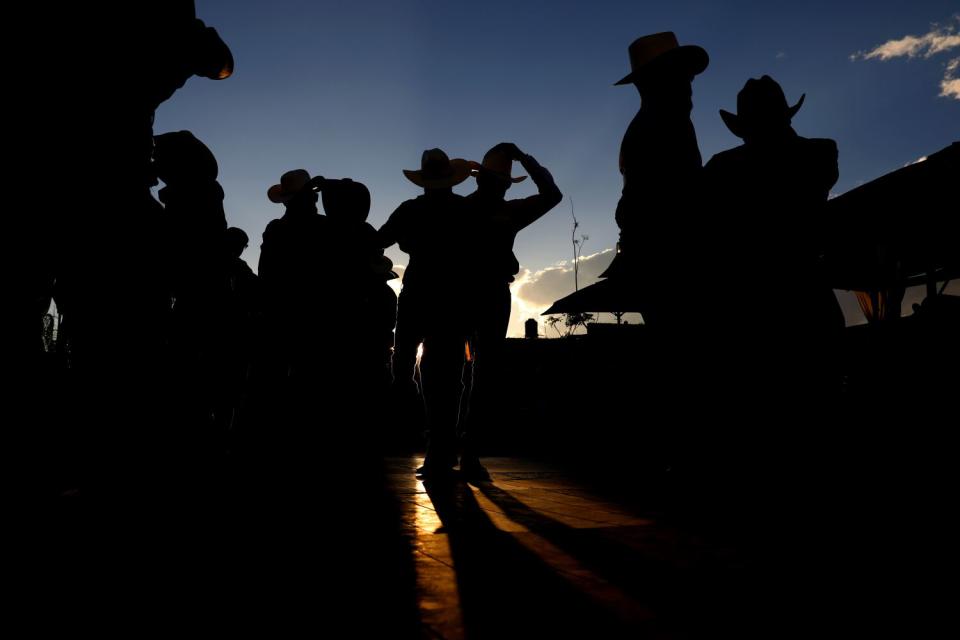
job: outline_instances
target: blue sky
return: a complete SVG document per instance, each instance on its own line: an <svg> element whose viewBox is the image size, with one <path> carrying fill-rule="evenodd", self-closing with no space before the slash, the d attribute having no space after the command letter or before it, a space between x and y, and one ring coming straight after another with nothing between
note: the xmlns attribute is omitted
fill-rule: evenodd
<svg viewBox="0 0 960 640"><path fill-rule="evenodd" d="M374 196L370 222L378 227L401 201L416 196L419 190L402 176L401 168L417 168L421 150L439 145L451 155L477 159L496 142L512 140L550 169L567 200L519 236L515 248L531 287L544 271L570 258L570 197L586 235L585 256L613 247L618 236L613 214L621 184L616 162L620 139L640 103L634 88L611 86L629 70L627 46L640 35L672 29L682 43L700 44L710 53L711 65L694 83L694 119L704 160L739 141L723 127L717 109L735 110L737 93L747 78L770 74L781 83L791 103L805 92L808 98L793 123L802 136L836 138L840 151L838 194L960 139L960 97L940 96L947 65L960 55L960 47L925 55L850 59L893 40L960 25L960 5L955 1L877 2L634 2L494 1L466 3L406 2L196 1L198 16L219 31L236 56L236 74L222 83L194 78L157 112L155 132L190 129L218 155L229 222L248 231L252 244L245 257L255 267L262 229L283 210L266 199L266 191L287 169L302 168L327 177L351 177L366 183ZM533 193L529 180L510 191L515 198ZM394 249L390 256L401 265L406 256ZM472 191L470 181L457 190Z"/></svg>

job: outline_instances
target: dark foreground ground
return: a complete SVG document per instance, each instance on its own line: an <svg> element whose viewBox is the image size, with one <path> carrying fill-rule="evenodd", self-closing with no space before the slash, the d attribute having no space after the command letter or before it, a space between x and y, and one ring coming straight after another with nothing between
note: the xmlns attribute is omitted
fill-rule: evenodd
<svg viewBox="0 0 960 640"><path fill-rule="evenodd" d="M271 637L307 634L329 637L493 638L940 637L953 606L949 557L950 489L924 486L914 480L874 482L867 478L827 491L812 477L801 483L807 490L752 477L748 485L656 476L631 478L522 457L487 458L492 480L470 484L462 478L424 483L412 474L421 457L405 456L354 465L331 462L308 475L234 478L230 490L178 498L128 495L126 503L82 495L64 496L51 511L30 522L31 540L11 550L18 572L9 600L13 612L26 612L34 630L96 631L105 635L246 633Z"/></svg>
<svg viewBox="0 0 960 640"><path fill-rule="evenodd" d="M7 519L7 608L33 636L49 632L111 636L225 634L377 638L927 638L956 636L955 539L957 397L960 389L954 326L936 330L851 333L843 357L846 372L827 402L763 402L750 387L738 387L738 405L703 406L709 395L689 393L675 409L637 382L646 347L639 341L632 351L619 342L538 341L515 344L502 419L490 423L483 449L492 480L472 483L460 476L427 484L415 477L422 440L389 420L372 428L335 416L305 421L312 436L262 447L253 440L240 454L193 462L194 473L153 474L164 465L163 450L150 449L148 470L138 456L97 450L94 438L78 450L66 436L52 437L58 457L24 465L33 486L39 469L59 470L56 488ZM79 430L68 404L60 403L57 434ZM73 483L71 463L83 462L83 482Z"/></svg>

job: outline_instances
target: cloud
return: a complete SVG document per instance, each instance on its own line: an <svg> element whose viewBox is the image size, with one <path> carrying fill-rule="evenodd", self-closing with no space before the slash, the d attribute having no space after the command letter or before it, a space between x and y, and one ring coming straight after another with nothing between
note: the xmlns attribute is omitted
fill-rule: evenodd
<svg viewBox="0 0 960 640"><path fill-rule="evenodd" d="M910 58L920 57L929 58L938 53L960 46L960 34L956 34L957 28L954 24L943 27L933 24L930 32L922 36L906 36L900 39L888 41L867 52L859 52L851 56L852 60L863 59L879 59L883 61L904 56ZM960 23L960 16L956 20Z"/></svg>
<svg viewBox="0 0 960 640"><path fill-rule="evenodd" d="M573 265L571 261L562 261L544 269L533 271L522 269L511 288L513 295L513 307L508 335L518 337L523 335L523 324L529 317L537 320L541 335L557 336L552 330L546 331L545 319L541 314L557 300L575 291ZM596 283L612 261L616 251L612 247L580 258L578 273L578 283L580 288ZM641 322L639 314L626 314L625 320L632 323ZM602 321L609 321L613 317L604 315Z"/></svg>
<svg viewBox="0 0 960 640"><path fill-rule="evenodd" d="M960 36L957 32L960 21L960 14L953 17L953 23L942 27L934 23L929 32L921 36L908 35L898 39L890 40L868 51L860 51L849 56L852 61L876 59L882 61L903 57L911 59L920 57L928 59L937 54L960 47ZM960 80L957 76L960 71L960 57L950 59L945 65L944 76L940 84L940 96L960 100Z"/></svg>
<svg viewBox="0 0 960 640"><path fill-rule="evenodd" d="M960 101L960 78L957 77L960 72L960 57L951 60L947 63L944 77L940 84L941 90L940 97L950 97Z"/></svg>
<svg viewBox="0 0 960 640"><path fill-rule="evenodd" d="M556 300L575 291L573 262L564 261L533 273L524 270L522 282L519 277L514 289L516 295L532 305L547 308ZM600 274L610 265L614 255L614 249L606 249L597 253L581 257L579 262L578 279L581 288L597 282Z"/></svg>

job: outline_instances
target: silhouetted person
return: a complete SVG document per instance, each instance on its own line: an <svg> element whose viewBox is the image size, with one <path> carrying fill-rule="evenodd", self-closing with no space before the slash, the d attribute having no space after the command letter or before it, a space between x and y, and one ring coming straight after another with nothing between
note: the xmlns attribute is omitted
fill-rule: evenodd
<svg viewBox="0 0 960 640"><path fill-rule="evenodd" d="M324 252L330 266L325 288L345 317L338 330L337 357L340 369L347 377L344 391L354 398L357 411L367 419L378 424L385 415L382 411L390 381L390 360L393 343L393 331L396 323L397 297L387 281L398 277L392 270L392 262L384 254L376 229L367 222L371 201L370 193L366 186L350 179L328 179L316 176L310 184L321 193L324 212L327 218L329 238Z"/></svg>
<svg viewBox="0 0 960 640"><path fill-rule="evenodd" d="M242 252L248 247L249 237L241 228L229 227L224 234L224 250L227 256L226 271L228 290L221 326L224 336L223 341L227 345L222 361L224 383L216 414L221 430L235 428L238 422L238 415L243 408L249 392L253 361L256 350L256 340L260 329L262 306L259 278L241 257Z"/></svg>
<svg viewBox="0 0 960 640"><path fill-rule="evenodd" d="M224 236L225 251L227 256L227 273L232 299L236 300L238 305L245 310L245 314L252 315L260 311L259 278L241 256L249 244L249 238L245 231L236 227L229 227Z"/></svg>
<svg viewBox="0 0 960 640"><path fill-rule="evenodd" d="M804 97L790 107L780 86L769 76L749 80L737 96L737 114L720 110L725 124L745 143L714 156L705 166L705 202L713 203L715 215L712 277L721 287L713 296L718 312L715 324L724 333L716 345L717 361L725 363L715 372L732 399L741 403L737 422L762 434L769 441L804 434L789 446L797 453L803 451L802 442L811 443L818 439L813 426L822 419L818 407L824 391L835 382L830 362L845 321L832 290L820 273L819 262L825 239L825 202L838 177L837 148L834 140L801 138L793 129L790 121L801 107ZM756 443L761 456L780 461L785 453ZM777 430L768 432L770 419L778 419Z"/></svg>
<svg viewBox="0 0 960 640"><path fill-rule="evenodd" d="M192 310L208 303L213 289L220 290L226 257L224 242L227 225L223 204L224 193L218 182L218 164L212 152L189 131L178 131L155 136L154 171L165 186L158 191L158 199L163 203L172 259L172 294L176 299L175 308Z"/></svg>
<svg viewBox="0 0 960 640"><path fill-rule="evenodd" d="M490 149L484 156L482 163L473 168L478 190L466 197L470 213L468 233L474 234L473 243L482 256L475 261L474 274L470 277L471 297L474 307L474 360L465 424L462 431L463 449L460 466L462 472L468 476L483 478L487 475L477 456L477 430L483 430L482 422L491 420L498 400L497 385L501 363L501 350L507 332L511 310L510 284L519 270L519 264L513 251L513 244L517 234L556 206L563 198L549 172L531 156L524 153L513 143L501 143ZM538 194L524 198L506 201L505 196L511 185L523 181L527 176L512 177L512 164L517 160L537 185Z"/></svg>
<svg viewBox="0 0 960 640"><path fill-rule="evenodd" d="M759 290L756 295L738 301L739 317L748 318L776 312L778 322L815 333L843 327L843 316L832 290L820 276L819 263L828 229L824 207L830 190L838 178L837 146L833 140L803 138L791 126L791 120L803 104L804 96L790 107L779 84L767 75L759 79L749 79L738 95L736 115L721 109L721 117L733 133L745 141L741 146L716 154L705 167L708 194L724 206L717 245L729 262L722 267L731 273L750 274L751 285Z"/></svg>
<svg viewBox="0 0 960 640"><path fill-rule="evenodd" d="M452 187L464 181L470 174L470 164L460 159L451 160L440 148L423 152L420 170L403 170L410 181L424 189L424 194L401 204L378 231L384 248L396 244L411 257L403 276L403 286L399 298L393 362L393 377L397 385L412 385L418 345L422 343L421 382L429 435L428 449L422 472L427 475L445 475L457 464L456 435L463 384L462 380L466 341L471 333L469 313L469 292L462 279L467 264L475 257L463 247L470 240L466 235L466 215L464 197L452 193Z"/></svg>
<svg viewBox="0 0 960 640"><path fill-rule="evenodd" d="M325 264L322 254L329 236L328 220L318 212L319 197L310 184L311 177L307 171L299 169L283 174L280 183L269 188L268 197L272 202L285 205L285 212L281 218L269 222L263 234L258 272L264 287L267 331L282 344L280 353L285 360L285 376L296 376L316 370L319 365L315 358L322 352L317 340L309 338L312 334L328 327L330 323L330 310L326 301L320 297L320 285L327 276L324 272Z"/></svg>
<svg viewBox="0 0 960 640"><path fill-rule="evenodd" d="M342 313L325 285L330 276L329 264L324 254L330 241L329 220L318 212L319 197L311 184L311 176L306 170L298 169L283 174L279 183L270 187L267 194L270 201L285 206L283 217L270 221L263 233L258 272L263 289L264 311L263 341L257 391L259 412L255 422L264 439L256 452L271 455L278 471L288 466L290 472L306 471L321 436L321 425L337 413L329 401L336 397L337 324Z"/></svg>
<svg viewBox="0 0 960 640"><path fill-rule="evenodd" d="M228 48L214 31L195 17L193 2L145 2L121 13L113 3L58 8L38 22L45 28L41 67L58 73L45 75L38 112L48 116L34 131L36 152L48 155L68 142L72 181L85 192L75 208L57 205L49 246L56 254L56 298L70 328L71 360L78 385L73 413L92 434L90 470L111 490L136 491L165 461L154 456L151 445L162 432L164 336L168 300L163 267L168 250L162 243L163 209L151 196L154 110L193 75L224 79L234 65ZM56 115L51 118L50 105L56 105Z"/></svg>
<svg viewBox="0 0 960 640"><path fill-rule="evenodd" d="M627 129L620 148L619 165L623 180L623 190L616 212L616 220L620 228L619 254L605 276L628 278L644 300L644 321L650 325L661 325L675 321L675 301L684 278L677 271L683 264L686 243L690 235L691 194L697 186L702 163L695 132L690 116L693 77L706 70L709 59L702 47L690 45L680 46L672 31L640 37L629 46L629 53L632 72L615 84L633 84L641 96L641 107Z"/></svg>
<svg viewBox="0 0 960 640"><path fill-rule="evenodd" d="M217 415L218 408L223 411L224 384L223 366L229 348L223 326L229 291L225 237L227 226L223 205L224 193L218 182L218 165L212 152L189 131L177 131L156 136L153 156L156 175L164 184L157 196L164 206L164 218L169 259L169 293L173 302L170 338L173 359L170 379L173 386L171 405L179 408L167 433L180 432L178 438L170 437L171 449L182 456L205 454L207 460L223 446L222 431L215 426L229 422L228 416ZM202 466L203 458L195 459Z"/></svg>
<svg viewBox="0 0 960 640"><path fill-rule="evenodd" d="M638 391L650 401L642 409L635 394L624 395L622 412L630 414L645 410L658 417L642 425L642 442L635 447L637 464L658 473L670 467L682 440L677 424L693 421L676 415L690 405L690 373L696 370L697 351L690 339L700 312L686 287L695 278L703 277L694 270L700 234L696 196L702 170L702 160L691 118L693 78L707 68L710 59L702 47L690 45L680 46L674 32L663 32L640 37L628 47L632 72L615 84L634 84L641 98L640 108L625 132L618 157L624 187L615 212L620 234L617 256L604 274L635 298L653 338L644 367L638 374Z"/></svg>
<svg viewBox="0 0 960 640"><path fill-rule="evenodd" d="M170 294L174 300L175 340L191 349L201 349L210 339L227 291L226 268L228 257L225 247L227 224L223 206L224 192L217 181L218 165L211 151L188 130L157 135L155 139L154 166L157 176L166 185L158 191L158 198L164 205L164 215L171 259Z"/></svg>

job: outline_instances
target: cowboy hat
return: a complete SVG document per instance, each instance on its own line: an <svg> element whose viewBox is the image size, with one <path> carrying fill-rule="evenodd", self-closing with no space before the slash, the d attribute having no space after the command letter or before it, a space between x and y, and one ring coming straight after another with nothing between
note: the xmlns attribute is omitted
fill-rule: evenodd
<svg viewBox="0 0 960 640"><path fill-rule="evenodd" d="M445 152L438 148L423 151L420 170L403 170L404 175L415 184L426 189L435 189L452 187L466 180L471 175L471 163L463 159L449 159Z"/></svg>
<svg viewBox="0 0 960 640"><path fill-rule="evenodd" d="M672 69L692 75L698 75L706 69L709 63L709 56L703 48L695 45L680 46L674 32L662 32L641 37L633 42L628 49L632 72L614 84L616 85L629 84L641 79L654 70L663 69Z"/></svg>
<svg viewBox="0 0 960 640"><path fill-rule="evenodd" d="M481 170L492 173L513 183L518 183L526 179L527 176L523 176L513 177L511 174L513 158L498 145L487 152L484 156L481 164L471 161L469 164L473 175L478 174Z"/></svg>
<svg viewBox="0 0 960 640"><path fill-rule="evenodd" d="M722 110L718 110L725 124L735 136L742 138L765 125L788 124L801 107L805 98L804 93L795 105L789 107L781 86L769 76L765 75L758 79L750 78L737 95L737 114Z"/></svg>
<svg viewBox="0 0 960 640"><path fill-rule="evenodd" d="M302 169L298 169L284 173L281 178L280 184L272 185L268 190L268 199L272 202L280 204L287 203L310 186L311 178L308 172Z"/></svg>

